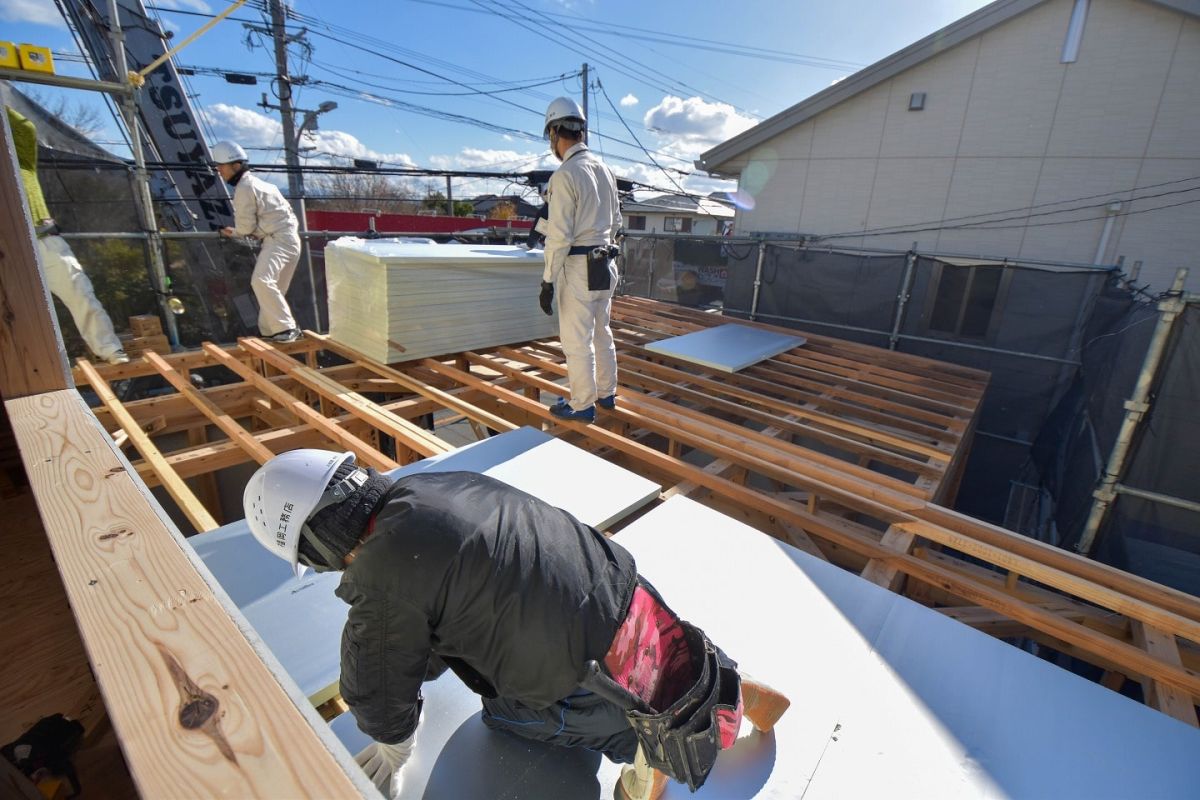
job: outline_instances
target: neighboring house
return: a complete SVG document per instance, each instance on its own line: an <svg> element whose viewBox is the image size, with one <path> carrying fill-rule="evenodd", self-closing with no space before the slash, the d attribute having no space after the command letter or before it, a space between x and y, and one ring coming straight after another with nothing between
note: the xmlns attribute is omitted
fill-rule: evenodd
<svg viewBox="0 0 1200 800"><path fill-rule="evenodd" d="M833 245L907 249L914 244L924 251L1101 264L1144 262L1139 277L1157 290L1168 289L1179 266L1192 267L1188 288L1200 288L1200 44L1200 0L1000 0L865 69L702 154L696 167L715 175L738 178L740 195L754 200L737 213L737 232L822 236Z"/></svg>
<svg viewBox="0 0 1200 800"><path fill-rule="evenodd" d="M521 195L498 196L489 194L478 196L470 201L474 208L474 213L488 218L496 217L499 210L503 216L503 209L511 208L514 214L514 218L529 219L536 217L541 206L540 201L537 205L527 202Z"/></svg>
<svg viewBox="0 0 1200 800"><path fill-rule="evenodd" d="M734 219L734 211L730 206L711 198L670 195L660 195L639 201L628 200L621 204L624 226L627 231L703 235L724 235Z"/></svg>

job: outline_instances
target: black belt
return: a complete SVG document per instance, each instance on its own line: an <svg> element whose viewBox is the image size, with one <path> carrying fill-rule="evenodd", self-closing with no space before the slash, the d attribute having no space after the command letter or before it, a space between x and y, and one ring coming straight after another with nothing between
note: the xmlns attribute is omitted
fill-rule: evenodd
<svg viewBox="0 0 1200 800"><path fill-rule="evenodd" d="M581 246L572 246L569 248L568 255L571 256L588 255L595 249L599 247L603 247L603 245Z"/></svg>

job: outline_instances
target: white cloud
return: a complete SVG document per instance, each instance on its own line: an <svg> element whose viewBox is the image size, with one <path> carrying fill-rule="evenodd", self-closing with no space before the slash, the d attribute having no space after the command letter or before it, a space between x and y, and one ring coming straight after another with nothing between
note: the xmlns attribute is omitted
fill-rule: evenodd
<svg viewBox="0 0 1200 800"><path fill-rule="evenodd" d="M157 0L156 5L165 9L188 10L196 11L206 13L211 13L212 8L208 3L203 0Z"/></svg>
<svg viewBox="0 0 1200 800"><path fill-rule="evenodd" d="M640 102L638 98L630 92L620 99L619 105L623 107L630 107L636 105Z"/></svg>
<svg viewBox="0 0 1200 800"><path fill-rule="evenodd" d="M0 19L11 22L42 24L65 28L65 22L54 4L48 0L0 0Z"/></svg>
<svg viewBox="0 0 1200 800"><path fill-rule="evenodd" d="M739 113L730 105L723 103L710 103L698 97L684 99L668 94L660 103L646 112L643 122L646 127L654 132L666 143L680 146L696 154L724 141L753 126L756 121Z"/></svg>
<svg viewBox="0 0 1200 800"><path fill-rule="evenodd" d="M202 112L218 137L235 141L251 150L251 159L262 162L282 162L282 124L275 118L247 108L220 103L206 107ZM348 157L385 162L389 165L415 166L409 154L374 150L349 132L333 129L307 132L301 141L302 155L309 163L333 162L344 163ZM252 148L280 148L275 152L255 152Z"/></svg>

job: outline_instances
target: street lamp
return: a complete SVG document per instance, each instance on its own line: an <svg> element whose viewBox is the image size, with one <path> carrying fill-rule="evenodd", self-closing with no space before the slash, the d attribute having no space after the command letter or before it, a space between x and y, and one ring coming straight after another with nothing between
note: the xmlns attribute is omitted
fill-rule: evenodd
<svg viewBox="0 0 1200 800"><path fill-rule="evenodd" d="M303 136L306 131L315 131L319 129L318 120L318 115L335 110L339 105L333 101L325 101L320 104L316 110L300 110L304 115L303 120L298 131L298 138Z"/></svg>

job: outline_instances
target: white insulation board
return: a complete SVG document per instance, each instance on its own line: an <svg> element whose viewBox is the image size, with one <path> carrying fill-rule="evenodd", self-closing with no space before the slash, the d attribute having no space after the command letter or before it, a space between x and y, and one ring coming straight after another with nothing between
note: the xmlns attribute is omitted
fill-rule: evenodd
<svg viewBox="0 0 1200 800"><path fill-rule="evenodd" d="M675 497L631 524L615 538L636 556L639 568L677 613L701 626L746 672L786 692L794 703L771 736L742 738L695 798L849 798L886 796L908 798L1193 798L1200 783L1200 731L775 540L686 498ZM696 576L712 576L719 564L724 591L715 591ZM666 797L676 800L689 796L685 787L672 786Z"/></svg>
<svg viewBox="0 0 1200 800"><path fill-rule="evenodd" d="M543 255L520 246L439 244L387 239L368 240L345 236L328 244L325 251L331 338L386 364L557 335L557 318L543 314L537 302L543 267Z"/></svg>
<svg viewBox="0 0 1200 800"><path fill-rule="evenodd" d="M269 553L254 540L244 520L187 538L191 545L307 697L315 695L337 681L340 668L340 636L349 608L333 594L341 576L337 573L309 573L297 580L286 563ZM419 472L469 471L487 474L564 509L585 523L602 529L656 498L660 489L657 484L538 430L526 426L466 446L444 455L420 461L386 473L396 478Z"/></svg>
<svg viewBox="0 0 1200 800"><path fill-rule="evenodd" d="M645 345L645 349L684 360L724 372L732 373L806 343L805 337L788 335L739 324L727 324L665 339Z"/></svg>

